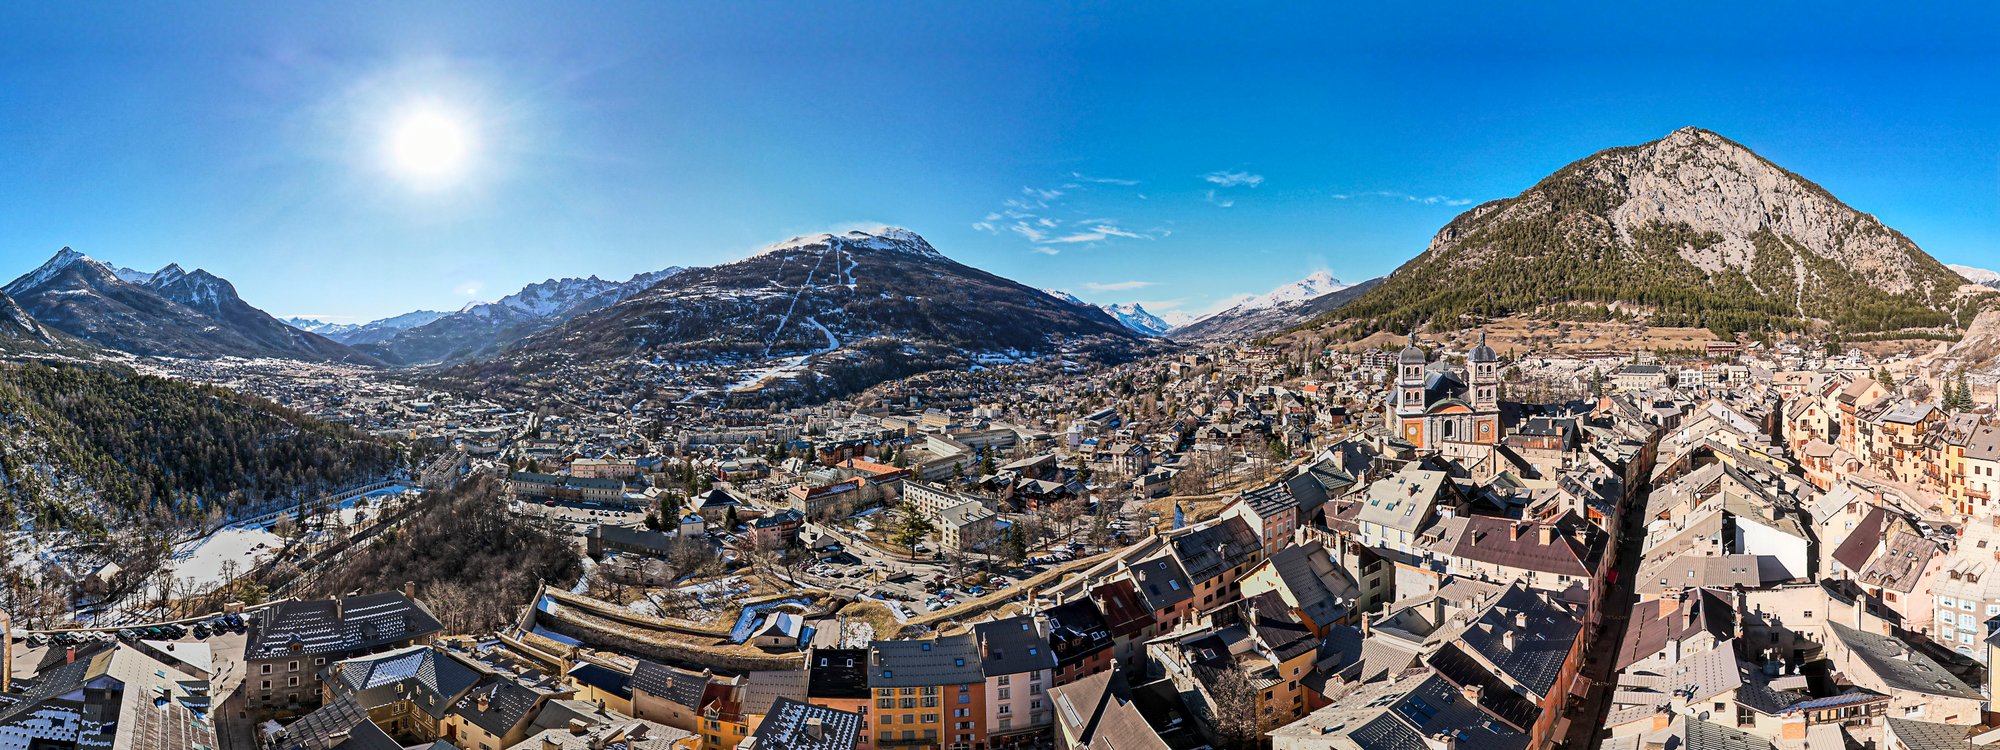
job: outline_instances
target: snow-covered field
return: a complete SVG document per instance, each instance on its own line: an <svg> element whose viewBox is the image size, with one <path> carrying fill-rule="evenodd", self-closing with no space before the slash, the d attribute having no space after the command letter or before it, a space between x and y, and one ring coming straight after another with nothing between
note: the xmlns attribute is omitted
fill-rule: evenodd
<svg viewBox="0 0 2000 750"><path fill-rule="evenodd" d="M205 593L227 582L224 572L225 562L234 560L239 574L270 558L284 543L283 539L269 530L270 522L245 522L227 526L210 535L185 542L176 547L170 563L177 583L186 593ZM343 526L353 526L360 522L364 512L371 518L379 514L384 501L412 488L398 484L344 500L337 507L336 517Z"/></svg>
<svg viewBox="0 0 2000 750"><path fill-rule="evenodd" d="M234 560L236 573L246 572L270 557L283 545L283 539L261 526L244 528L227 527L207 536L177 546L170 562L177 585L186 593L205 593L227 582L224 572L227 562Z"/></svg>

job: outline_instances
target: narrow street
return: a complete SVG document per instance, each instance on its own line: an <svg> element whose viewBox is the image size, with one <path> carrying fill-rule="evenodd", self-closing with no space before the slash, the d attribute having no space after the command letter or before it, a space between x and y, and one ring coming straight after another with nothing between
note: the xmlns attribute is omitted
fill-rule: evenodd
<svg viewBox="0 0 2000 750"><path fill-rule="evenodd" d="M1616 559L1612 562L1615 580L1607 585L1600 603L1600 629L1585 656L1581 676L1590 681L1590 691L1580 708L1572 712L1569 735L1562 741L1562 746L1574 750L1597 747L1610 709L1616 671L1616 658L1627 631L1634 602L1633 583L1640 560L1645 534L1645 512L1651 487L1643 484L1633 493L1619 513ZM1650 463L1643 474L1651 475Z"/></svg>

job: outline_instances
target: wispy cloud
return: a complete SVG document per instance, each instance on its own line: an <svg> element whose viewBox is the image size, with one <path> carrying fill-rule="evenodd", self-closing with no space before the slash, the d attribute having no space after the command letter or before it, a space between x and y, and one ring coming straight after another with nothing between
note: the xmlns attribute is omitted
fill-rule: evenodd
<svg viewBox="0 0 2000 750"><path fill-rule="evenodd" d="M1234 199L1224 198L1219 196L1216 190L1211 189L1206 191L1205 196L1205 200L1214 205L1225 208L1231 207L1236 204Z"/></svg>
<svg viewBox="0 0 2000 750"><path fill-rule="evenodd" d="M1136 185L1136 180L1091 177L1072 171L1073 181L1054 188L1023 186L1018 196L1005 199L998 210L989 212L970 225L973 229L997 236L1014 235L1030 243L1036 252L1051 255L1059 254L1064 246L1090 245L1119 239L1142 240L1157 239L1168 235L1165 229L1135 229L1102 214L1087 213L1065 204L1073 199L1103 187L1118 188ZM1076 219L1066 217L1078 215L1099 217Z"/></svg>
<svg viewBox="0 0 2000 750"><path fill-rule="evenodd" d="M1398 200L1425 205L1463 206L1475 202L1468 198L1458 198L1442 195L1429 195L1421 196L1406 192L1390 190L1373 190L1353 193L1337 193L1330 196L1336 200L1350 200L1379 199Z"/></svg>
<svg viewBox="0 0 2000 750"><path fill-rule="evenodd" d="M1135 186L1141 183L1137 180L1093 177L1076 172L1071 173L1072 178L1078 181L1088 183L1103 184L1125 186Z"/></svg>
<svg viewBox="0 0 2000 750"><path fill-rule="evenodd" d="M459 294L463 296L476 296L483 288L483 281L469 281L459 285L455 290Z"/></svg>
<svg viewBox="0 0 2000 750"><path fill-rule="evenodd" d="M1156 282L1137 280L1128 280L1115 282L1088 282L1083 285L1092 292L1124 291L1133 290L1153 286Z"/></svg>
<svg viewBox="0 0 2000 750"><path fill-rule="evenodd" d="M1208 173L1201 178L1207 182L1224 187L1257 187L1261 185L1265 178L1261 175L1240 171L1229 171L1225 170Z"/></svg>

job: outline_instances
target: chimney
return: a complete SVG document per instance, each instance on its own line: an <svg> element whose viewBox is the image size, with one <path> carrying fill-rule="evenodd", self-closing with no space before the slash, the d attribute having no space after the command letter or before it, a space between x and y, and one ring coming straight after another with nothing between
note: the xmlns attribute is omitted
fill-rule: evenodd
<svg viewBox="0 0 2000 750"><path fill-rule="evenodd" d="M66 648L65 664L69 664L74 663L76 656L76 650L74 646L70 646Z"/></svg>
<svg viewBox="0 0 2000 750"><path fill-rule="evenodd" d="M824 735L822 720L820 717L810 717L805 721L804 732L805 736L812 740L817 741L823 739Z"/></svg>
<svg viewBox="0 0 2000 750"><path fill-rule="evenodd" d="M1456 734L1450 730L1425 737L1426 750L1456 750Z"/></svg>
<svg viewBox="0 0 2000 750"><path fill-rule="evenodd" d="M1547 546L1553 544L1557 530L1554 525L1545 523L1538 527L1540 545Z"/></svg>
<svg viewBox="0 0 2000 750"><path fill-rule="evenodd" d="M1517 637L1514 630L1507 630L1502 633L1502 646L1510 652L1516 649L1517 641Z"/></svg>
<svg viewBox="0 0 2000 750"><path fill-rule="evenodd" d="M405 597L414 600L416 597L416 584L412 581L406 581L403 585L402 591Z"/></svg>
<svg viewBox="0 0 2000 750"><path fill-rule="evenodd" d="M1523 527L1521 523L1509 523L1509 537L1510 541L1518 541L1522 534Z"/></svg>
<svg viewBox="0 0 2000 750"><path fill-rule="evenodd" d="M1461 688L1462 695L1470 704L1477 705L1483 696L1483 686L1475 684L1468 684Z"/></svg>
<svg viewBox="0 0 2000 750"><path fill-rule="evenodd" d="M1523 611L1513 613L1513 618L1514 624L1517 629L1524 629L1528 627L1529 621L1528 614Z"/></svg>
<svg viewBox="0 0 2000 750"><path fill-rule="evenodd" d="M478 711L482 713L489 712L491 705L490 694L482 692L476 698L476 706Z"/></svg>
<svg viewBox="0 0 2000 750"><path fill-rule="evenodd" d="M568 724L569 733L574 736L581 736L587 733L588 729L587 723L582 718L572 718Z"/></svg>

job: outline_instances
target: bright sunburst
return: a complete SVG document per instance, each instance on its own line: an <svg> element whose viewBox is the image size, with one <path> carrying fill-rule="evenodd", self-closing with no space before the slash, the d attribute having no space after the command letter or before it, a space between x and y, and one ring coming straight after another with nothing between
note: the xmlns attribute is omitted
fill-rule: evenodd
<svg viewBox="0 0 2000 750"><path fill-rule="evenodd" d="M405 177L417 182L432 183L448 181L462 172L472 152L472 133L462 121L440 112L427 110L410 114L395 124L390 134L389 155L393 169Z"/></svg>

